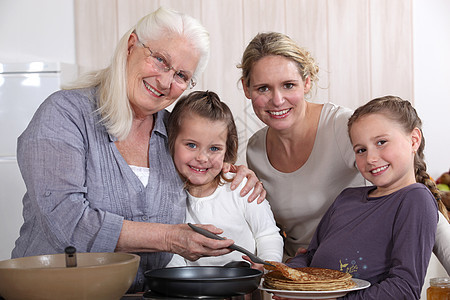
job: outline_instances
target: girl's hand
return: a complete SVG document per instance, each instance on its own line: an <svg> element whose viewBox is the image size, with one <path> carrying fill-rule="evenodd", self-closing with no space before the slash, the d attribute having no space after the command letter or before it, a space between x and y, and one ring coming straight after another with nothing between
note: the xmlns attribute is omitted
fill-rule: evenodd
<svg viewBox="0 0 450 300"><path fill-rule="evenodd" d="M295 256L294 257L298 255L301 254L305 254L307 251L307 249L302 247L299 247L296 252ZM286 261L287 264L293 257L288 259Z"/></svg>
<svg viewBox="0 0 450 300"><path fill-rule="evenodd" d="M252 261L251 260L248 256L244 255L243 254L242 258L250 263L252 265L250 266L252 269L256 269L261 271L264 272L264 266L263 264L259 264L255 263Z"/></svg>
<svg viewBox="0 0 450 300"><path fill-rule="evenodd" d="M266 196L266 192L261 181L257 177L254 172L243 165L237 166L225 163L224 162L223 171L225 173L231 172L236 174L231 184L231 189L235 190L237 186L241 183L244 178L247 178L247 182L243 189L241 190L240 195L243 196L247 195L252 188L253 190L252 194L248 198L249 203L257 199L258 204L264 200Z"/></svg>
<svg viewBox="0 0 450 300"><path fill-rule="evenodd" d="M299 255L300 254L305 254L307 251L307 249L302 247L299 247L296 252L295 256Z"/></svg>

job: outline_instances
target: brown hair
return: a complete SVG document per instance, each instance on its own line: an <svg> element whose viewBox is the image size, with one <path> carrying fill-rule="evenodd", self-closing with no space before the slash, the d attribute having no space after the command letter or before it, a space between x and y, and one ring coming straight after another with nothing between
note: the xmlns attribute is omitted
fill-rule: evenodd
<svg viewBox="0 0 450 300"><path fill-rule="evenodd" d="M241 79L246 86L250 86L250 78L252 68L257 61L266 56L274 55L275 56L283 56L293 61L297 64L299 72L304 82L308 76L311 81L311 88L313 83L318 81L318 75L319 69L315 62L315 60L307 50L298 46L289 36L276 32L267 32L265 33L258 33L247 46L243 54L242 61L237 67L242 69L242 74Z"/></svg>
<svg viewBox="0 0 450 300"><path fill-rule="evenodd" d="M174 147L175 141L180 131L183 119L193 116L192 114L205 118L212 121L223 121L226 125L227 129L226 152L225 150L224 162L233 164L237 161L238 143L238 137L236 127L232 113L228 106L223 102L222 102L217 94L211 91L194 91L178 100L169 117L168 122L168 140L169 150L172 156L174 155ZM220 178L226 181L230 181L225 178L222 171L215 179L218 185L220 182Z"/></svg>
<svg viewBox="0 0 450 300"><path fill-rule="evenodd" d="M416 182L423 183L431 192L437 201L439 209L448 220L448 213L446 208L441 199L441 193L437 188L435 183L426 171L426 164L424 160L424 153L425 141L422 130L422 122L414 108L409 101L407 101L395 96L387 96L374 99L362 106L356 109L352 116L349 118L348 125L349 136L353 124L363 116L376 113L382 114L404 127L405 132L412 132L416 127L420 130L422 138L420 145L415 155L414 161L414 165Z"/></svg>

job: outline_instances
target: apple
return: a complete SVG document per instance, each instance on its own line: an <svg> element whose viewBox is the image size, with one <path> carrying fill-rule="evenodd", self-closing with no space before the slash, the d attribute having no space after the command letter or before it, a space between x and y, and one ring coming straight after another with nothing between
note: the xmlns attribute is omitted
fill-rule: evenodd
<svg viewBox="0 0 450 300"><path fill-rule="evenodd" d="M435 181L437 182L435 183L442 184L450 185L450 173L448 172L444 173Z"/></svg>
<svg viewBox="0 0 450 300"><path fill-rule="evenodd" d="M450 187L446 184L440 183L436 185L439 190L442 191L450 191Z"/></svg>
<svg viewBox="0 0 450 300"><path fill-rule="evenodd" d="M441 183L445 184L450 185L450 173L445 173L441 175L440 179Z"/></svg>
<svg viewBox="0 0 450 300"><path fill-rule="evenodd" d="M443 203L447 208L450 212L450 191L443 191L441 194L441 199Z"/></svg>

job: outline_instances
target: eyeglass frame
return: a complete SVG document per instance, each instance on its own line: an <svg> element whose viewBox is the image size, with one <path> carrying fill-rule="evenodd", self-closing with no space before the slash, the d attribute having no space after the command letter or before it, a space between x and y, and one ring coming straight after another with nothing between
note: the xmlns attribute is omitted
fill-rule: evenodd
<svg viewBox="0 0 450 300"><path fill-rule="evenodd" d="M162 59L163 61L159 62L165 66L164 69L160 69L162 68L157 64L155 64L158 70L163 72L166 73L170 71L171 70L175 71L174 72L173 80L175 80L175 82L180 83L174 77L181 73L182 75L183 70L176 70L173 66L169 65L168 64L166 59L162 55L160 56L155 56L153 51L147 46L142 42L140 40L136 33L137 32L133 32L136 36L137 40L142 46L143 47L149 51L149 57L151 57L157 60ZM187 83L187 84L186 88L191 89L196 86L197 82L193 75Z"/></svg>

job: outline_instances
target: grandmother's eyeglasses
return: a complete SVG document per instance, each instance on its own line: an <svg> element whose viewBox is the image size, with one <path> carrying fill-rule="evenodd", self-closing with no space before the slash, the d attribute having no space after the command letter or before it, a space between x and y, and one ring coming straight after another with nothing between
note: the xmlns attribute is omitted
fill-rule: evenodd
<svg viewBox="0 0 450 300"><path fill-rule="evenodd" d="M183 89L187 88L192 89L196 85L196 81L194 77L192 77L186 72L182 70L177 70L171 66L167 59L163 55L153 51L147 46L139 40L136 34L138 42L147 50L147 57L153 64L159 72L166 73L173 69L174 73L173 78L178 85Z"/></svg>

